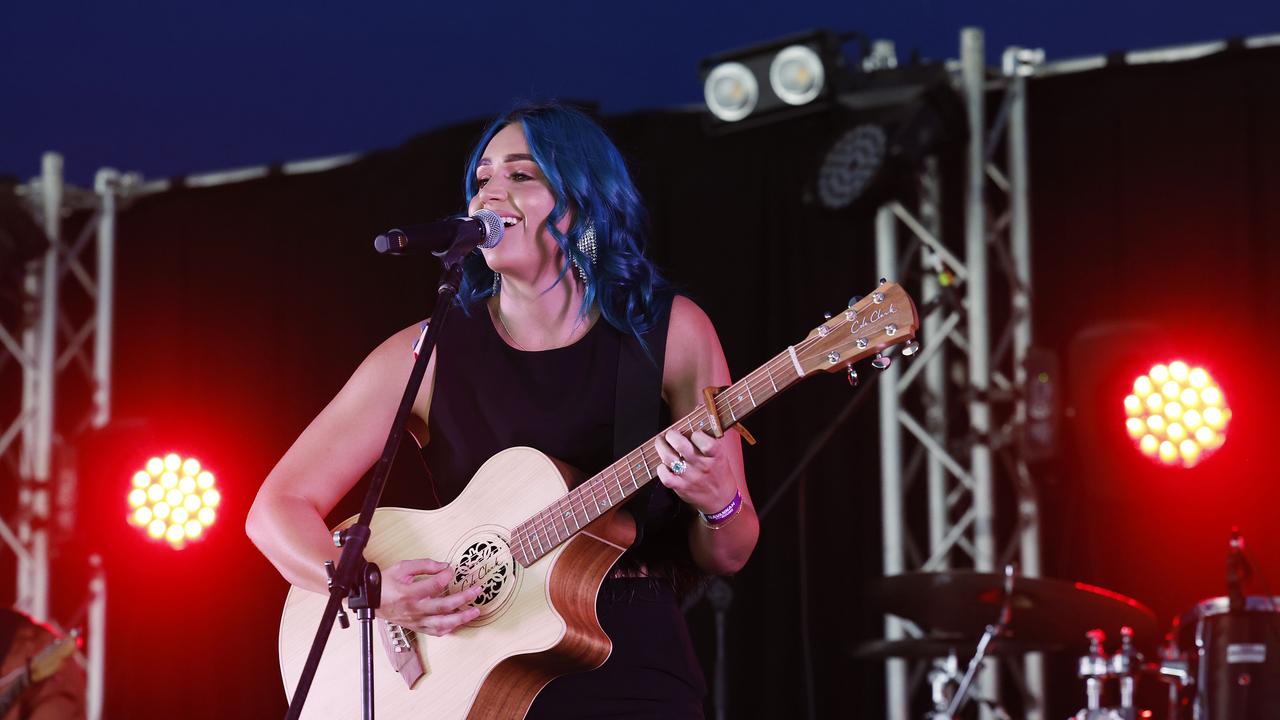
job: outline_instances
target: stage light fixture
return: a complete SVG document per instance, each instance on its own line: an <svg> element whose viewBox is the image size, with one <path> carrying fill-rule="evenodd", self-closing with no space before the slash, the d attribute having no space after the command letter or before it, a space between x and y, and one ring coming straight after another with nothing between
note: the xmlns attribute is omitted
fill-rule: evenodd
<svg viewBox="0 0 1280 720"><path fill-rule="evenodd" d="M825 74L822 58L809 46L797 44L782 49L771 61L769 73L770 85L775 94L788 105L798 106L811 102L821 94L825 86Z"/></svg>
<svg viewBox="0 0 1280 720"><path fill-rule="evenodd" d="M834 210L845 208L861 197L877 177L884 163L888 142L887 134L881 126L868 123L851 128L835 142L825 156L819 169L817 185L818 200L825 209Z"/></svg>
<svg viewBox="0 0 1280 720"><path fill-rule="evenodd" d="M182 458L174 452L162 457L153 457L145 464L145 468L134 473L127 494L128 522L142 530L152 539L165 541L175 549L181 549L186 543L200 539L216 519L216 509L221 500L215 477L194 458Z"/></svg>
<svg viewBox="0 0 1280 720"><path fill-rule="evenodd" d="M834 212L878 206L891 197L912 193L925 159L966 136L964 107L944 67L939 65L910 65L864 73L850 89L839 96L841 111L832 115L844 117L844 128L835 132L822 155L815 182L805 195L824 210Z"/></svg>
<svg viewBox="0 0 1280 720"><path fill-rule="evenodd" d="M704 98L711 113L724 122L735 122L748 116L755 108L759 98L758 84L754 76L746 66L737 62L727 62L715 67L707 76L704 82Z"/></svg>
<svg viewBox="0 0 1280 720"><path fill-rule="evenodd" d="M707 107L722 129L753 124L756 119L778 120L828 106L842 79L852 74L848 68L857 68L867 54L865 39L856 33L840 35L824 30L818 30L716 55L702 60L700 70ZM860 54L849 63L843 58L844 46L854 39L859 39Z"/></svg>
<svg viewBox="0 0 1280 720"><path fill-rule="evenodd" d="M1126 396L1123 402L1126 432L1142 454L1164 465L1188 468L1195 466L1223 445L1231 414L1221 390L1209 372L1201 367L1192 367L1181 359L1165 364L1158 364L1133 381L1133 393Z"/></svg>

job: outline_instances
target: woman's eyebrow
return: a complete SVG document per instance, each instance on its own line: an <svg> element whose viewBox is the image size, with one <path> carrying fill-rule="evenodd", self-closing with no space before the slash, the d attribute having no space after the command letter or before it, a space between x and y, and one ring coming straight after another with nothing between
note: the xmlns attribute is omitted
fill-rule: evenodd
<svg viewBox="0 0 1280 720"><path fill-rule="evenodd" d="M535 161L532 155L528 154L508 154L502 160L507 163L522 161ZM483 158L478 162L478 166L492 165L492 161L488 158Z"/></svg>

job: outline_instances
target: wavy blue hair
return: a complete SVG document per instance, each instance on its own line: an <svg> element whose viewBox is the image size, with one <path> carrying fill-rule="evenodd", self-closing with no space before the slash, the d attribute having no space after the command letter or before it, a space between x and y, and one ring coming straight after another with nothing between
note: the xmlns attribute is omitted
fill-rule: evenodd
<svg viewBox="0 0 1280 720"><path fill-rule="evenodd" d="M566 259L557 282L564 281L574 261L586 271L586 292L580 312L585 316L592 304L597 302L603 318L619 331L639 336L657 324L658 298L670 293L670 286L644 253L647 217L639 194L633 183L620 152L598 124L579 110L556 103L520 106L489 123L470 155L465 169L464 190L468 204L479 190L475 171L487 145L496 133L508 125L521 124L531 152L556 201L546 224ZM478 252L467 258L457 300L465 309L493 293L493 273ZM576 245L589 222L595 226L598 261L593 265ZM570 212L574 219L565 234L556 225Z"/></svg>

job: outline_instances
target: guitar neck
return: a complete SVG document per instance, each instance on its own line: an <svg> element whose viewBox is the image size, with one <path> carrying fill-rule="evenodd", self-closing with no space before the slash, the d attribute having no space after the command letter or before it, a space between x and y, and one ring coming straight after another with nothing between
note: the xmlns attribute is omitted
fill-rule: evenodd
<svg viewBox="0 0 1280 720"><path fill-rule="evenodd" d="M714 424L706 407L698 408L577 487L515 528L512 534L512 551L517 561L527 567L609 510L627 500L656 476L655 468L662 464L656 448L657 439L673 428L686 437L699 430L706 430L717 424L724 429L732 427L778 394L803 378L804 374L793 347L787 349L715 396L714 403L718 416Z"/></svg>

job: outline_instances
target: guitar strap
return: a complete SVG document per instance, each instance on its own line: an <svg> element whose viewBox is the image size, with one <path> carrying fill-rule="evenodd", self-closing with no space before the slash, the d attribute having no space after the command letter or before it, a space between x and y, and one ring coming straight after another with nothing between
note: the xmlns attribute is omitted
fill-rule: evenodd
<svg viewBox="0 0 1280 720"><path fill-rule="evenodd" d="M620 333L620 342L616 385L613 456L615 460L630 452L655 435L662 427L662 388L663 366L670 317L671 297L663 301L655 326L643 335L645 347L634 334ZM636 520L636 537L633 547L639 546L643 539L645 524L655 488L659 483L653 482L641 489L626 505Z"/></svg>

